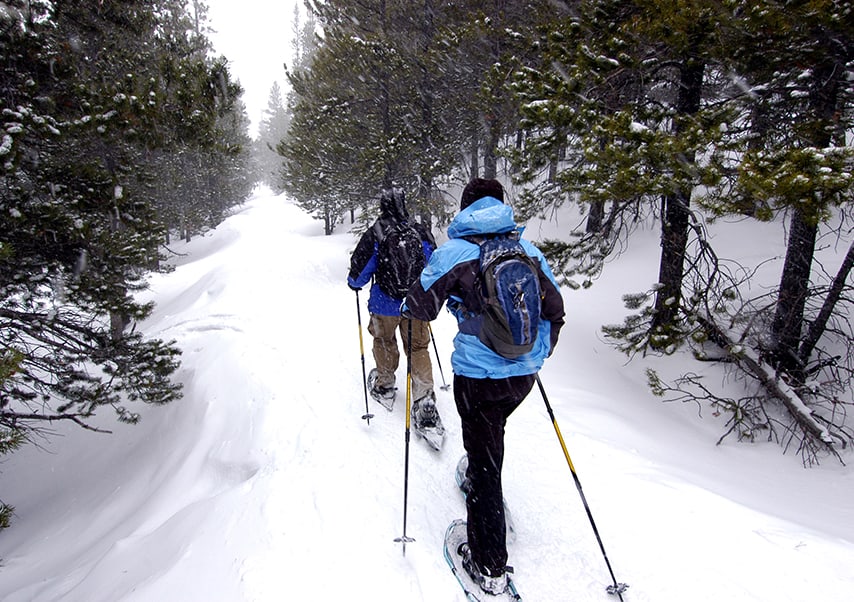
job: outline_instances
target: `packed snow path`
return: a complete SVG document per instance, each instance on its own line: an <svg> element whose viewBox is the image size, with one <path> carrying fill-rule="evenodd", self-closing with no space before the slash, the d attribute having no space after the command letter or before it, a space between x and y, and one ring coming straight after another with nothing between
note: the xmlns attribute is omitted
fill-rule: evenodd
<svg viewBox="0 0 854 602"><path fill-rule="evenodd" d="M154 276L144 298L158 302L156 312L142 327L153 336L176 340L184 352L179 377L185 386L184 399L162 408L145 408L139 426L120 425L105 411L99 423L115 433L108 437L59 424L56 436L5 458L0 475L1 498L18 508L12 528L0 533L0 599L10 602L182 601L217 602L298 600L463 601L461 591L442 558L442 537L450 521L464 516L464 505L452 475L462 450L452 392L436 390L448 437L441 454L411 438L410 469L406 556L393 540L403 534L405 364L398 373L401 392L392 414L370 401L375 418L366 423L354 295L344 283L354 238L343 225L333 237L322 236L322 226L284 198L259 192L213 233L178 246L174 273ZM662 403L647 392L640 363L631 362L599 341L599 325L621 321L621 293L644 289L655 276L641 259L657 252L653 235L631 255L612 265L591 290L566 293L568 320L561 343L541 375L618 580L630 584L626 602L761 602L848 601L854 590L854 474L833 462L809 471L773 444L715 444L723 426L706 411L699 421L696 407ZM536 602L616 600L604 592L610 578L539 393L535 390L508 423L504 490L517 527L510 557L523 598ZM444 311L433 327L445 376L449 380L454 321ZM360 295L367 367L371 367L365 291ZM650 359L665 371L680 368Z"/></svg>

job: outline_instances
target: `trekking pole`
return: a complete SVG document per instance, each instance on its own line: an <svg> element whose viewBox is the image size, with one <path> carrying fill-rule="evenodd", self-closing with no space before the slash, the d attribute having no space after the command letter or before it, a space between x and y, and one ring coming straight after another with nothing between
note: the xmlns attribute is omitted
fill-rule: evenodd
<svg viewBox="0 0 854 602"><path fill-rule="evenodd" d="M624 583L618 583L615 577L609 561L601 538L598 531L578 477L570 457L542 383L537 373L536 380L546 406L549 415L555 430L573 478L577 489L582 501L594 533L596 537L612 580L613 584L608 586L606 590L609 594L616 595L622 601L622 594L629 586Z"/></svg>
<svg viewBox="0 0 854 602"><path fill-rule="evenodd" d="M365 362L365 358L361 321L361 316L358 290L355 291L356 296L357 318L359 330L359 339L361 359L361 364L362 370L366 412L362 417L370 426L370 419L373 418L373 414L369 413L368 398Z"/></svg>
<svg viewBox="0 0 854 602"><path fill-rule="evenodd" d="M403 555L405 556L406 543L413 542L416 540L406 535L407 519L408 489L409 460L410 440L410 430L411 418L410 414L411 400L411 380L412 364L411 360L412 344L412 320L408 319L408 342L406 388L406 407L405 430L405 457L404 490L403 529L403 535L394 541L402 544Z"/></svg>
<svg viewBox="0 0 854 602"><path fill-rule="evenodd" d="M437 365L439 369L443 384L440 388L446 391L449 389L450 385L447 384L442 369L436 342L432 329L431 325L428 321L428 328L434 348L435 356L436 354Z"/></svg>

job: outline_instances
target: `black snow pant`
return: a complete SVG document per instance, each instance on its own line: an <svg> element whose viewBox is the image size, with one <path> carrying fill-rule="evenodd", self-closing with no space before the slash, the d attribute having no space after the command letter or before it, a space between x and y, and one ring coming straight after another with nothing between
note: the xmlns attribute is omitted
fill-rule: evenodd
<svg viewBox="0 0 854 602"><path fill-rule="evenodd" d="M466 497L468 541L474 565L487 575L498 576L504 572L507 564L506 527L501 476L504 453L504 431L507 419L531 391L536 378L533 374L497 380L489 379L476 379L454 375L454 397L461 420L463 443L468 456L468 468L467 477L470 483L470 490Z"/></svg>

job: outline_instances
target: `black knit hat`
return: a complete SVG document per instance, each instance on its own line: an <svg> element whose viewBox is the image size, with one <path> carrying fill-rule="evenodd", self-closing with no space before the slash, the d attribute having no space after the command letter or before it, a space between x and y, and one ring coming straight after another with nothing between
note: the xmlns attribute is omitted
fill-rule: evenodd
<svg viewBox="0 0 854 602"><path fill-rule="evenodd" d="M504 190L500 182L494 179L473 178L465 187L462 193L461 198L460 209L463 210L476 201L485 197L492 197L504 202Z"/></svg>

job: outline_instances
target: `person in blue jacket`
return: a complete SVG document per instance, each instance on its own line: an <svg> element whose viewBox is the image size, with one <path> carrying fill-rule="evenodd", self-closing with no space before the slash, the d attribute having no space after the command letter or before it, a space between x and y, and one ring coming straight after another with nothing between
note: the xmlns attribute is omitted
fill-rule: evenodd
<svg viewBox="0 0 854 602"><path fill-rule="evenodd" d="M425 259L429 259L436 245L433 235L421 224L410 220L405 204L404 192L401 188L384 189L380 196L380 216L361 237L351 257L347 281L350 288L357 291L372 281L368 303L370 318L368 329L373 338L372 350L376 368L372 378L371 395L387 409L392 410L395 394L395 373L398 367L400 356L397 339L399 330L405 353L410 352L407 337L410 324L399 314L403 298L394 298L382 290L376 279L379 264L378 257L380 242L397 222L404 222L413 227L419 235ZM412 414L416 419L417 427L443 428L435 403L432 368L429 352L430 333L428 322L412 319Z"/></svg>
<svg viewBox="0 0 854 602"><path fill-rule="evenodd" d="M514 359L508 359L491 350L477 335L460 331L455 337L452 357L454 398L461 419L463 443L468 459L466 492L468 542L459 547L464 567L485 592L498 595L507 588L507 566L506 531L501 475L504 453L504 430L508 418L532 389L537 373L553 350L564 322L564 304L558 285L542 253L529 241L521 240L524 251L538 263L541 294L541 319L537 338L532 351ZM478 288L480 250L478 244L465 238L518 231L512 208L504 204L504 189L498 180L475 178L467 184L461 196L461 210L448 227L448 241L434 251L419 280L410 288L403 311L416 320L430 321L436 318L443 304L458 318L458 324L483 311L483 300Z"/></svg>

